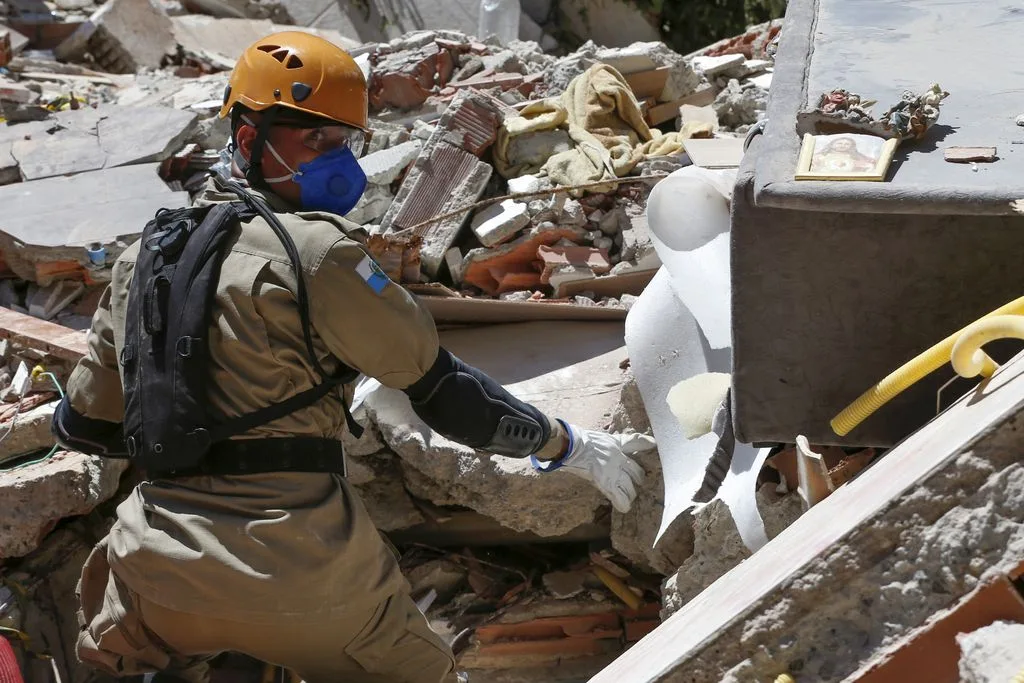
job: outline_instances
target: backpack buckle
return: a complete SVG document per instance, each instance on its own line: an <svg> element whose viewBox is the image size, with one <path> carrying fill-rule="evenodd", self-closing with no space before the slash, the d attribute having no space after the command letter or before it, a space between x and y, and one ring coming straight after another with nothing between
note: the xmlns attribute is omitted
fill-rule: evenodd
<svg viewBox="0 0 1024 683"><path fill-rule="evenodd" d="M184 358L192 357L192 346L193 338L190 336L183 336L178 338L175 348L178 355Z"/></svg>

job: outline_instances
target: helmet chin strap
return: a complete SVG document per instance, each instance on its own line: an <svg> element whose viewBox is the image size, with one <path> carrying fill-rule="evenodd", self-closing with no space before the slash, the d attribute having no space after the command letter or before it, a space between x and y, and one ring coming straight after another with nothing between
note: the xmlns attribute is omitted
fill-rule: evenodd
<svg viewBox="0 0 1024 683"><path fill-rule="evenodd" d="M245 170L245 177L251 187L256 188L262 187L268 189L268 182L283 182L276 178L269 181L264 178L262 170L262 160L264 144L269 146L267 140L269 131L278 113L274 107L263 113L258 125L254 126L257 130L250 156L249 164ZM253 125L250 119L243 115L242 120L249 125ZM280 159L270 146L272 152L276 158Z"/></svg>

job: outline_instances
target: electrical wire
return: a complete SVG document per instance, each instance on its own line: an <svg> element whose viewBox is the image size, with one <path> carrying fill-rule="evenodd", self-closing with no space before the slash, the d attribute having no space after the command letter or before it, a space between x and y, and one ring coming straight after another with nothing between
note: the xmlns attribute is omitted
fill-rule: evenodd
<svg viewBox="0 0 1024 683"><path fill-rule="evenodd" d="M59 444L55 443L49 452L42 457L21 463L8 467L0 468L5 471L13 471L44 462L52 458L59 448ZM52 382L56 388L61 399L65 398L65 393L57 378L52 372L48 371L41 365L37 365L32 372L33 377L48 377ZM0 443L13 431L24 397L19 398L18 410L12 419L11 425L5 434L0 437Z"/></svg>

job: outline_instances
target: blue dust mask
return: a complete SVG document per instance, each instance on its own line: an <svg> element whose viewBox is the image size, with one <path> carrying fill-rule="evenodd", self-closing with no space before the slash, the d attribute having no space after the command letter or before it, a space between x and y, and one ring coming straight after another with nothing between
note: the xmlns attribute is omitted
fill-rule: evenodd
<svg viewBox="0 0 1024 683"><path fill-rule="evenodd" d="M292 169L268 142L266 146L277 161L290 171L291 175L264 179L269 184L293 181L300 187L300 197L301 207L306 210L320 210L344 216L354 208L367 187L367 178L356 158L349 148L345 147L323 153L311 161L299 165L298 170Z"/></svg>

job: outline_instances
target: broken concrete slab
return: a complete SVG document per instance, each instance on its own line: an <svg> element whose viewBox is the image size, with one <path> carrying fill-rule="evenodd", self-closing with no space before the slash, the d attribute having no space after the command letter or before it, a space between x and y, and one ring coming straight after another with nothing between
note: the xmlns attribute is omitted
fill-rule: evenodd
<svg viewBox="0 0 1024 683"><path fill-rule="evenodd" d="M193 132L198 121L198 114L164 107L103 107L61 112L56 117L60 126L52 134L34 135L30 139L15 141L10 152L19 164L21 176L26 181L69 175L124 165L160 161L170 156Z"/></svg>
<svg viewBox="0 0 1024 683"><path fill-rule="evenodd" d="M594 679L594 683L666 680L684 677L691 681L766 680L799 666L801 679L841 681L917 629L933 615L956 604L989 579L1016 570L1024 553L1024 524L1019 513L1024 501L1024 471L1020 417L1024 408L1024 357L1018 355L989 379L886 454L877 463L810 510L751 557L715 582Z"/></svg>
<svg viewBox="0 0 1024 683"><path fill-rule="evenodd" d="M355 207L344 218L360 225L374 223L385 214L394 201L394 196L387 186L370 184L358 201Z"/></svg>
<svg viewBox="0 0 1024 683"><path fill-rule="evenodd" d="M13 470L0 471L0 496L4 501L4 514L0 521L0 560L23 556L35 549L43 538L60 519L89 513L99 504L110 498L117 490L121 474L128 468L128 461L90 456L78 453L60 451L46 460Z"/></svg>
<svg viewBox="0 0 1024 683"><path fill-rule="evenodd" d="M533 470L528 460L481 454L435 434L416 416L403 393L379 388L367 400L367 412L390 448L401 457L406 486L413 495L440 505L456 504L474 509L517 531L531 531L542 536L556 536L593 521L597 509L608 504L604 497L572 475L542 474ZM617 403L625 351L622 342L622 323L563 322L489 326L475 329L442 331L442 344L469 364L482 369L516 396L542 410L585 428L600 428ZM506 353L511 344L518 350L516 354ZM553 337L562 341L556 346L549 343Z"/></svg>
<svg viewBox="0 0 1024 683"><path fill-rule="evenodd" d="M11 153L19 165L19 170L22 180L30 181L57 176L69 176L89 171L101 170L106 163L107 155L100 146L96 137L68 131L61 131L52 135L13 143Z"/></svg>
<svg viewBox="0 0 1024 683"><path fill-rule="evenodd" d="M164 160L177 150L191 134L198 120L197 113L163 107L141 108L111 108L98 123L97 131L100 144L107 155L106 168L129 164L137 164Z"/></svg>
<svg viewBox="0 0 1024 683"><path fill-rule="evenodd" d="M88 20L54 50L57 57L63 61L76 61L87 51L103 69L115 73L133 73L142 68L159 68L166 56L174 53L176 46L171 20L162 8L153 0L109 0L90 16Z"/></svg>
<svg viewBox="0 0 1024 683"><path fill-rule="evenodd" d="M75 258L85 259L84 246L95 241L110 246L120 238L131 241L139 234L158 209L185 206L189 200L187 192L172 192L157 174L159 164L139 164L83 173L71 177L61 176L0 187L0 206L6 207L0 218L0 244L12 268L16 267L12 256L25 250L46 250L67 251Z"/></svg>
<svg viewBox="0 0 1024 683"><path fill-rule="evenodd" d="M336 31L298 26L276 24L268 18L264 19L247 18L238 16L221 18L199 14L170 17L174 39L183 50L201 57L210 56L222 61L229 68L233 68L236 60L251 44L268 35L284 30L301 31L320 36L348 51L360 44L356 41L346 38Z"/></svg>

